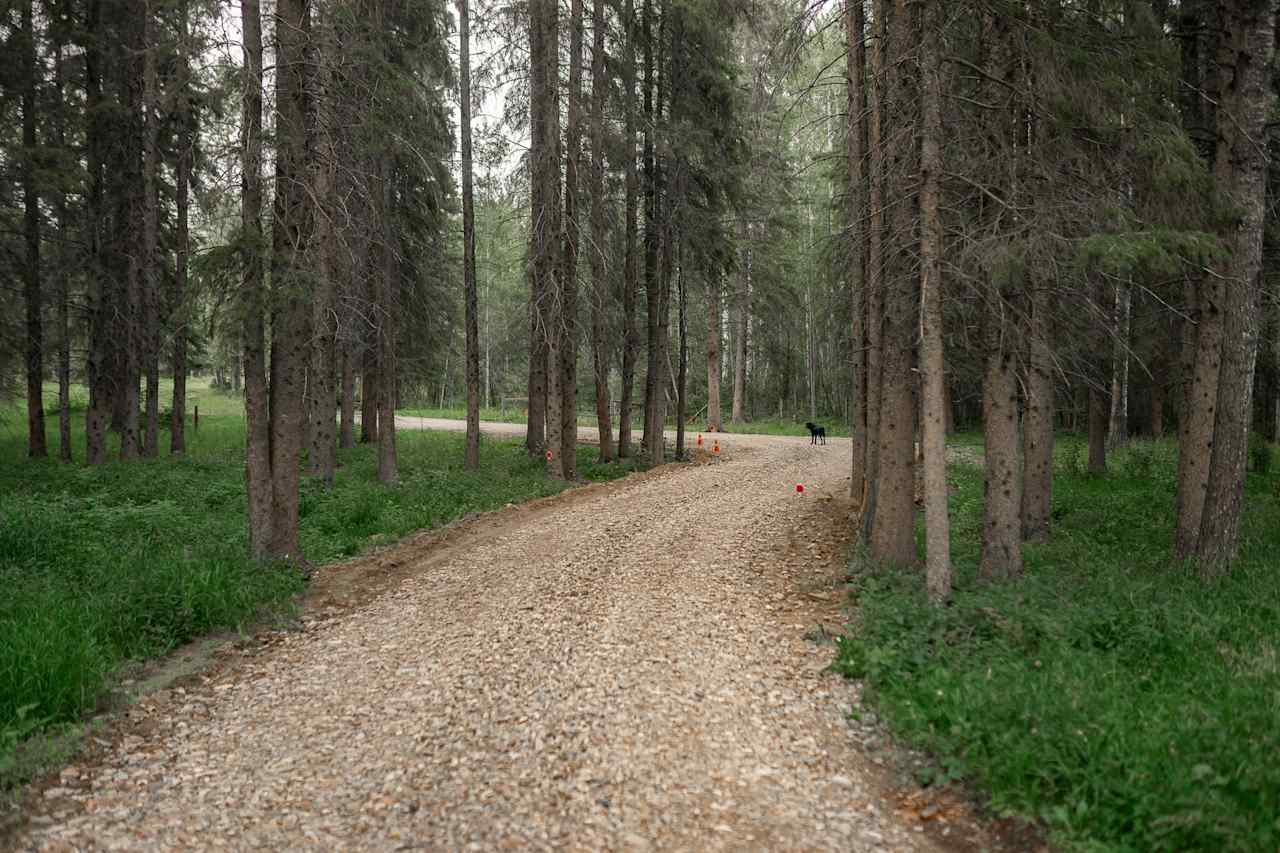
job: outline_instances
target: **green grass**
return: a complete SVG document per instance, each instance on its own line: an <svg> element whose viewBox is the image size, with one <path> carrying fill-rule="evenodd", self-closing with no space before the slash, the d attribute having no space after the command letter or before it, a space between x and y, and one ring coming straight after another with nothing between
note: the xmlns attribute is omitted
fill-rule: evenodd
<svg viewBox="0 0 1280 853"><path fill-rule="evenodd" d="M759 418L744 422L732 422L725 418L723 425L725 432L774 435L786 435L808 437L809 433L803 421L780 418ZM816 423L824 426L828 437L849 437L849 427L841 420L820 417Z"/></svg>
<svg viewBox="0 0 1280 853"><path fill-rule="evenodd" d="M0 423L0 686L0 788L22 777L14 746L33 732L83 717L100 703L116 670L126 662L154 657L206 632L238 626L288 608L302 584L292 572L252 565L246 558L243 421L237 414L206 415L205 411L238 411L239 399L201 392L201 428L188 430L188 456L94 466L25 459L25 414L11 406ZM399 431L400 486L389 490L376 481L376 447L364 446L340 452L335 486L330 492L305 480L300 501L300 534L304 553L319 565L355 555L372 546L476 512L558 492L565 486L545 478L543 461L529 458L516 441L484 440L480 472L464 472L462 433ZM579 450L579 472L585 480L606 480L630 473L632 464L598 464L593 446ZM76 458L83 459L83 417L75 418ZM56 444L56 418L47 427Z"/></svg>
<svg viewBox="0 0 1280 853"><path fill-rule="evenodd" d="M1280 845L1280 506L1275 479L1251 473L1247 487L1242 560L1229 578L1207 585L1170 559L1176 453L1172 443L1138 442L1111 457L1111 472L1105 479L1084 474L1084 443L1066 439L1056 449L1052 543L1025 547L1026 577L1019 582L986 586L975 583L984 489L980 470L965 466L952 471L953 555L958 577L954 601L941 611L926 605L917 573L875 573L855 563L854 594L862 616L851 640L842 642L835 666L849 676L867 679L871 699L897 733L938 760L921 781L969 780L989 795L994 811L1043 819L1064 850L1276 850Z"/></svg>

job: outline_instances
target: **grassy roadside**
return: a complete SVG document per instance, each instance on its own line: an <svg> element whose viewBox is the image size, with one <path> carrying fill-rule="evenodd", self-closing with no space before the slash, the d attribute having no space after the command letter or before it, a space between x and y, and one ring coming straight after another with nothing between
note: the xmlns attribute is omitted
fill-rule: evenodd
<svg viewBox="0 0 1280 853"><path fill-rule="evenodd" d="M106 694L113 674L125 663L158 656L195 637L289 610L301 584L291 573L253 565L246 560L243 427L236 398L218 399L203 390L200 429L188 431L189 455L90 468L25 458L25 418L12 410L0 424L0 604L0 789L18 783L26 772L15 757L15 747L34 732L48 731L93 712ZM563 486L545 478L542 460L530 459L516 441L484 440L480 472L463 471L463 434L402 430L398 435L401 484L390 491L376 482L374 446L342 451L335 486L329 493L313 483L304 483L300 510L301 540L308 558L317 565L339 560L421 529L442 525L465 515L559 492ZM589 480L610 480L632 472L628 464L599 465L594 447L582 447L579 458L580 475ZM82 411L75 421L76 456L83 455ZM56 445L56 416L48 427Z"/></svg>
<svg viewBox="0 0 1280 853"><path fill-rule="evenodd" d="M989 796L994 811L1044 820L1058 846L1074 850L1276 850L1280 845L1280 574L1280 503L1275 472L1249 475L1242 562L1230 577L1207 586L1170 560L1176 451L1170 443L1138 442L1114 456L1106 479L1084 473L1084 447L1066 440L1055 455L1053 542L1025 548L1026 576L1018 583L984 586L975 582L982 514L982 471L969 465L952 470L953 555L958 579L954 602L940 612L925 604L919 574L873 572L855 564L852 591L861 615L852 640L841 643L836 668L866 681L873 702L903 740L937 757L923 783L968 780Z"/></svg>

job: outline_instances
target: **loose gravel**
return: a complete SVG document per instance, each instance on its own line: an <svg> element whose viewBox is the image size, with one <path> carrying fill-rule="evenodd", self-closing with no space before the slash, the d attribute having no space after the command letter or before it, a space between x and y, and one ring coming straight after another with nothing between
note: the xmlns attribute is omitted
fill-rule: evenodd
<svg viewBox="0 0 1280 853"><path fill-rule="evenodd" d="M893 810L847 719L857 688L824 671L832 649L809 641L792 605L797 574L811 570L800 557L827 547L802 540L817 507L847 489L847 440L812 448L806 439L721 435L722 457L706 464L670 468L565 499L543 512L504 512L474 524L441 558L422 545L406 544L396 559L418 569L373 602L334 615L318 616L217 676L145 701L132 712L150 719L146 735L118 738L92 766L66 768L57 786L45 787L16 846L24 850L306 850L933 850L932 842Z"/></svg>

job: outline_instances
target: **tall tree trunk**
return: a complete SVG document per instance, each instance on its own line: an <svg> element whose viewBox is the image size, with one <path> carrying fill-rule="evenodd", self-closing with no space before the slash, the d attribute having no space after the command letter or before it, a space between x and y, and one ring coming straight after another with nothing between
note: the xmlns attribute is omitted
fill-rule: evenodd
<svg viewBox="0 0 1280 853"><path fill-rule="evenodd" d="M685 281L681 265L676 263L676 272L678 303L678 322L679 348L677 374L676 417L677 424L675 453L678 460L685 460L685 446L686 442L685 427L687 412L688 336L687 301Z"/></svg>
<svg viewBox="0 0 1280 853"><path fill-rule="evenodd" d="M264 263L265 242L261 224L262 191L262 39L259 0L241 0L244 61L242 144L242 192L241 209L244 250L242 282L246 428L246 475L250 552L253 558L263 560L270 556L274 519L271 476L270 415L265 357L264 313L266 306Z"/></svg>
<svg viewBox="0 0 1280 853"><path fill-rule="evenodd" d="M1156 351L1150 366L1151 380L1148 416L1149 433L1154 438L1161 438L1164 434L1164 407L1167 390L1170 384L1169 375L1169 342L1176 331L1176 326L1171 325L1161 330L1162 337L1157 343Z"/></svg>
<svg viewBox="0 0 1280 853"><path fill-rule="evenodd" d="M471 115L469 0L457 0L459 19L460 68L460 102L463 216L463 280L464 284L467 412L466 441L464 463L466 470L477 470L479 466L480 415L479 374L479 343L476 277L474 206L473 189Z"/></svg>
<svg viewBox="0 0 1280 853"><path fill-rule="evenodd" d="M320 480L326 489L333 487L336 474L336 436L337 404L336 371L338 324L337 264L334 257L334 247L337 237L333 219L338 212L332 205L339 156L333 140L336 120L329 99L334 77L333 66L340 49L326 20L323 30L317 34L318 47L313 51L315 75L315 141L311 148L317 161L311 171L311 193L315 207L315 220L310 262L315 268L315 297L311 306L312 335L309 344L307 374L307 474Z"/></svg>
<svg viewBox="0 0 1280 853"><path fill-rule="evenodd" d="M561 300L562 256L560 174L558 8L554 0L537 0L530 6L531 36L531 207L533 223L531 232L534 285L540 316L540 328L545 348L545 407L541 414L545 422L544 442L547 455L547 473L554 477L562 477L563 424L561 382L562 375L560 347L564 334ZM533 403L530 399L530 419L535 416Z"/></svg>
<svg viewBox="0 0 1280 853"><path fill-rule="evenodd" d="M531 285L531 330L528 422L525 447L532 453L550 450L554 463L561 444L558 384L558 354L551 349L558 336L556 306L557 301L556 248L559 241L559 205L558 8L548 6L551 0L532 0L530 7L530 161L531 227L530 231Z"/></svg>
<svg viewBox="0 0 1280 853"><path fill-rule="evenodd" d="M1107 434L1109 425L1110 395L1104 386L1109 376L1110 359L1106 356L1108 339L1104 332L1107 325L1105 312L1103 308L1105 291L1101 282L1095 280L1091 285L1093 303L1098 317L1093 338L1093 351L1098 354L1092 360L1092 375L1089 379L1088 396L1088 472L1097 475L1105 475L1107 471Z"/></svg>
<svg viewBox="0 0 1280 853"><path fill-rule="evenodd" d="M1229 222L1222 226L1222 237L1231 250L1220 277L1224 283L1221 356L1209 474L1196 556L1203 577L1225 574L1238 556L1248 439L1253 414L1252 395L1259 344L1258 316L1261 306L1261 270L1268 156L1260 145L1272 99L1270 77L1275 31L1275 4L1238 0L1218 3L1223 38L1219 46L1218 144L1214 180L1233 208Z"/></svg>
<svg viewBox="0 0 1280 853"><path fill-rule="evenodd" d="M67 247L71 242L71 222L67 202L67 191L59 187L55 193L54 205L58 224L59 243L57 279L58 283L57 312L59 333L58 370L59 426L59 460L70 463L73 458L72 449L70 391L71 373L70 281ZM53 144L59 152L67 150L64 52L65 34L63 27L71 23L59 17L51 29L55 67L55 83Z"/></svg>
<svg viewBox="0 0 1280 853"><path fill-rule="evenodd" d="M1223 328L1223 287L1217 276L1195 271L1184 282L1186 317L1182 323L1178 433L1179 453L1176 486L1176 518L1173 550L1176 557L1186 559L1197 553L1213 443L1214 409L1217 403ZM1210 0L1188 0L1180 5L1182 38L1182 77L1188 82L1179 103L1184 125L1206 163L1216 163L1219 141L1216 129L1219 99L1203 94L1219 95L1217 60L1218 42L1223 35L1216 4Z"/></svg>
<svg viewBox="0 0 1280 853"><path fill-rule="evenodd" d="M1011 578L1022 574L1021 485L1018 468L1018 389L1014 332L1011 323L1014 293L1013 270L987 270L983 296L983 327L984 361L983 390L984 452L984 516L979 575L984 580ZM985 12L982 22L985 97L991 102L1008 106L990 113L987 134L993 153L1010 158L1010 177L1002 189L1010 199L1016 199L1018 191L1016 175L1024 144L1020 130L1026 116L1016 95L1011 96L1001 82L1009 83L1015 92L1022 89L1016 70L1019 62L1011 49L1010 23L998 12ZM995 279L1002 272L1003 284ZM1018 128L1011 136L1008 127Z"/></svg>
<svg viewBox="0 0 1280 853"><path fill-rule="evenodd" d="M142 207L143 222L142 267L143 305L142 352L146 391L142 452L143 457L154 458L159 454L159 380L161 304L159 259L159 220L158 173L160 166L159 141L159 85L156 54L158 48L155 35L156 17L151 0L145 3L144 39L144 88L143 101L144 153Z"/></svg>
<svg viewBox="0 0 1280 853"><path fill-rule="evenodd" d="M107 435L111 425L119 389L114 380L116 334L111 306L117 287L111 246L115 242L106 238L110 215L106 201L107 177L106 161L110 149L110 128L107 119L107 100L103 91L103 69L110 61L106 51L112 38L102 16L102 0L87 0L85 22L81 44L85 59L86 156L88 192L85 221L88 249L89 344L86 365L89 399L86 411L86 463L92 465L102 464L108 459Z"/></svg>
<svg viewBox="0 0 1280 853"><path fill-rule="evenodd" d="M987 580L1017 577L1022 573L1020 510L1020 484L1018 476L1017 437L1018 392L1010 330L1004 326L1008 311L1000 288L990 282L985 306L984 333L986 350L983 389L983 408L985 452L984 516L980 576Z"/></svg>
<svg viewBox="0 0 1280 853"><path fill-rule="evenodd" d="M127 0L125 15L125 57L121 96L124 117L121 128L123 138L119 145L123 161L120 172L122 212L119 234L126 251L124 300L116 308L122 318L125 332L118 362L122 392L117 398L120 421L120 458L125 461L137 458L142 450L139 391L146 347L146 333L148 257L144 208L146 204L146 177L143 163L146 132L145 68L147 4L146 0Z"/></svg>
<svg viewBox="0 0 1280 853"><path fill-rule="evenodd" d="M1087 469L1091 474L1105 475L1107 471L1106 452L1106 440L1108 424L1108 398L1102 390L1091 384L1088 393L1088 460Z"/></svg>
<svg viewBox="0 0 1280 853"><path fill-rule="evenodd" d="M721 329L721 292L722 280L719 276L711 275L707 280L708 323L707 328L707 380L708 386L707 431L722 432L722 408L720 396L720 358L722 334Z"/></svg>
<svg viewBox="0 0 1280 853"><path fill-rule="evenodd" d="M276 174L273 219L272 281L273 297L272 336L270 366L270 451L274 524L270 552L273 557L305 565L298 541L299 467L304 426L303 383L311 331L307 264L313 223L311 201L307 189L308 157L310 0L277 0L275 19L276 47Z"/></svg>
<svg viewBox="0 0 1280 853"><path fill-rule="evenodd" d="M882 370L883 353L884 279L884 203L886 172L884 147L882 141L887 89L886 80L887 0L873 0L871 83L869 90L871 101L868 117L868 165L869 173L867 243L866 344L865 368L866 380L866 484L861 536L863 541L870 541L877 511L877 487L879 476L879 443L883 381Z"/></svg>
<svg viewBox="0 0 1280 853"><path fill-rule="evenodd" d="M1174 551L1179 558L1191 557L1197 550L1214 439L1214 408L1217 402L1223 329L1222 316L1223 287L1215 276L1207 276L1196 285L1188 284L1194 300L1183 334L1184 362L1184 391L1179 421L1179 459L1176 497L1177 505Z"/></svg>
<svg viewBox="0 0 1280 853"><path fill-rule="evenodd" d="M32 0L26 0L21 7L21 34L19 38L24 69L22 97L22 129L23 151L21 171L24 202L26 345L27 410L28 416L28 457L42 457L48 456L45 428L43 393L43 331L40 257L41 243L41 219L35 171L36 141L36 89L40 74L36 60L36 39Z"/></svg>
<svg viewBox="0 0 1280 853"><path fill-rule="evenodd" d="M377 352L379 381L377 398L378 428L378 480L385 485L395 485L398 481L398 467L395 420L397 374L396 355L397 324L395 319L400 311L398 290L399 264L392 220L394 199L392 182L393 170L391 155L385 152L380 155L378 190L381 200L377 213L381 232L380 267L375 273L378 284L378 301Z"/></svg>
<svg viewBox="0 0 1280 853"><path fill-rule="evenodd" d="M742 247L741 278L735 301L734 324L733 395L731 405L731 423L740 424L746 419L746 366L748 347L749 321L751 310L752 263L753 255L751 243L752 225L748 223L740 229Z"/></svg>
<svg viewBox="0 0 1280 853"><path fill-rule="evenodd" d="M931 602L939 604L950 598L952 583L945 436L945 361L943 328L941 259L943 234L939 213L939 188L942 170L941 143L941 104L942 100L940 10L939 4L931 3L925 5L921 51L921 86L922 96L920 193L921 335L920 369L921 375L923 482L926 540L926 585Z"/></svg>
<svg viewBox="0 0 1280 853"><path fill-rule="evenodd" d="M560 449L561 477L570 482L577 480L577 422L578 284L577 275L580 229L578 200L579 196L582 138L582 90L584 23L583 0L571 0L569 74L565 163L563 270L561 276L561 320L562 336L559 351L559 387L561 398L561 445Z"/></svg>
<svg viewBox="0 0 1280 853"><path fill-rule="evenodd" d="M355 447L354 431L355 397L355 369L349 340L340 343L341 351L341 404L338 446L343 449L349 449Z"/></svg>
<svg viewBox="0 0 1280 853"><path fill-rule="evenodd" d="M896 202L892 214L893 251L890 256L893 286L885 288L881 372L882 384L875 514L871 531L870 550L874 559L888 564L907 565L915 562L913 428L915 413L911 368L912 344L916 336L917 313L914 276L915 258L914 231L917 201L913 196L911 183L918 167L914 145L897 145L890 156ZM892 108L902 121L914 123L910 102L918 82L910 71L909 54L913 49L913 7L905 0L896 0L889 45L891 60L895 63L889 88Z"/></svg>
<svg viewBox="0 0 1280 853"><path fill-rule="evenodd" d="M612 431L608 380L607 327L607 307L609 300L609 284L606 265L608 234L605 217L604 176L604 113L607 100L609 82L605 72L605 23L604 0L593 0L593 36L591 121L590 212L591 238L590 263L592 280L591 303L591 339L600 461L609 462L613 457Z"/></svg>
<svg viewBox="0 0 1280 853"><path fill-rule="evenodd" d="M635 303L638 284L638 203L639 190L636 157L636 34L634 0L624 0L623 23L626 33L623 72L625 90L624 103L624 124L625 194L624 209L625 249L622 302L623 344L619 414L618 457L625 458L632 455L631 411L634 393L635 366L639 344L635 320Z"/></svg>
<svg viewBox="0 0 1280 853"><path fill-rule="evenodd" d="M655 104L655 91L657 87L652 26L653 0L644 0L642 15L642 36L644 55L644 78L642 99L644 114L642 169L645 202L644 277L646 296L646 331L647 335L644 410L644 448L651 465L658 465L664 461L664 440L657 414L663 394L663 363L660 350L661 304L661 284L658 266L659 238L659 171L655 150L656 116L661 104Z"/></svg>
<svg viewBox="0 0 1280 853"><path fill-rule="evenodd" d="M1272 434L1272 441L1280 444L1280 297L1276 297L1273 303L1273 338L1272 342L1273 368L1277 387L1273 391Z"/></svg>
<svg viewBox="0 0 1280 853"><path fill-rule="evenodd" d="M1114 337L1113 346L1110 411L1108 437L1108 449L1124 447L1128 441L1128 407L1131 307L1131 289L1129 285L1117 283L1114 288L1114 305L1112 331Z"/></svg>
<svg viewBox="0 0 1280 853"><path fill-rule="evenodd" d="M189 189L193 158L192 98L189 53L189 0L179 0L179 106L177 120L177 160L175 173L176 215L175 276L173 288L173 385L170 426L170 454L181 454L186 452L185 421L187 366L187 326L190 312L186 303L190 245L189 228Z"/></svg>
<svg viewBox="0 0 1280 853"><path fill-rule="evenodd" d="M1029 283L1029 301L1026 330L1027 362L1024 381L1025 399L1023 432L1022 536L1027 541L1043 542L1049 539L1052 486L1052 473L1054 394L1052 371L1051 316L1050 295L1046 286L1038 281Z"/></svg>
<svg viewBox="0 0 1280 853"><path fill-rule="evenodd" d="M848 249L846 282L852 306L851 345L853 382L850 409L852 455L850 485L851 497L862 500L866 486L867 444L867 387L865 346L867 298L866 288L868 251L865 226L868 201L865 156L867 99L866 90L865 8L863 0L846 0L845 15L846 34L847 118L846 152L848 175L847 209Z"/></svg>

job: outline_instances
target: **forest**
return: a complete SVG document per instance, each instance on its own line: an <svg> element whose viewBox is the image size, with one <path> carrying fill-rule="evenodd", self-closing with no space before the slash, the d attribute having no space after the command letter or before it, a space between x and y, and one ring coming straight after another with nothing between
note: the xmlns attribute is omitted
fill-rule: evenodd
<svg viewBox="0 0 1280 853"><path fill-rule="evenodd" d="M1280 439L1280 186L1276 4L1267 0L590 0L238 0L0 0L0 587L0 729L0 771L18 766L31 736L90 714L124 662L151 659L190 639L287 605L319 568L470 514L706 455L701 442L758 434L804 436L807 420L834 437L821 469L848 504L846 590L863 626L837 641L835 669L866 683L888 725L933 762L922 784L973 783L994 812L1040 822L1058 843L1272 850L1280 840L1279 740L1280 480L1272 466ZM995 669L1015 681L1031 662L1055 680L1041 692L981 687ZM417 430L415 417L466 421L458 437ZM1132 690L1144 691L1156 724L1132 710ZM1078 713L1049 723L1065 696ZM513 422L520 439L487 429Z"/></svg>

